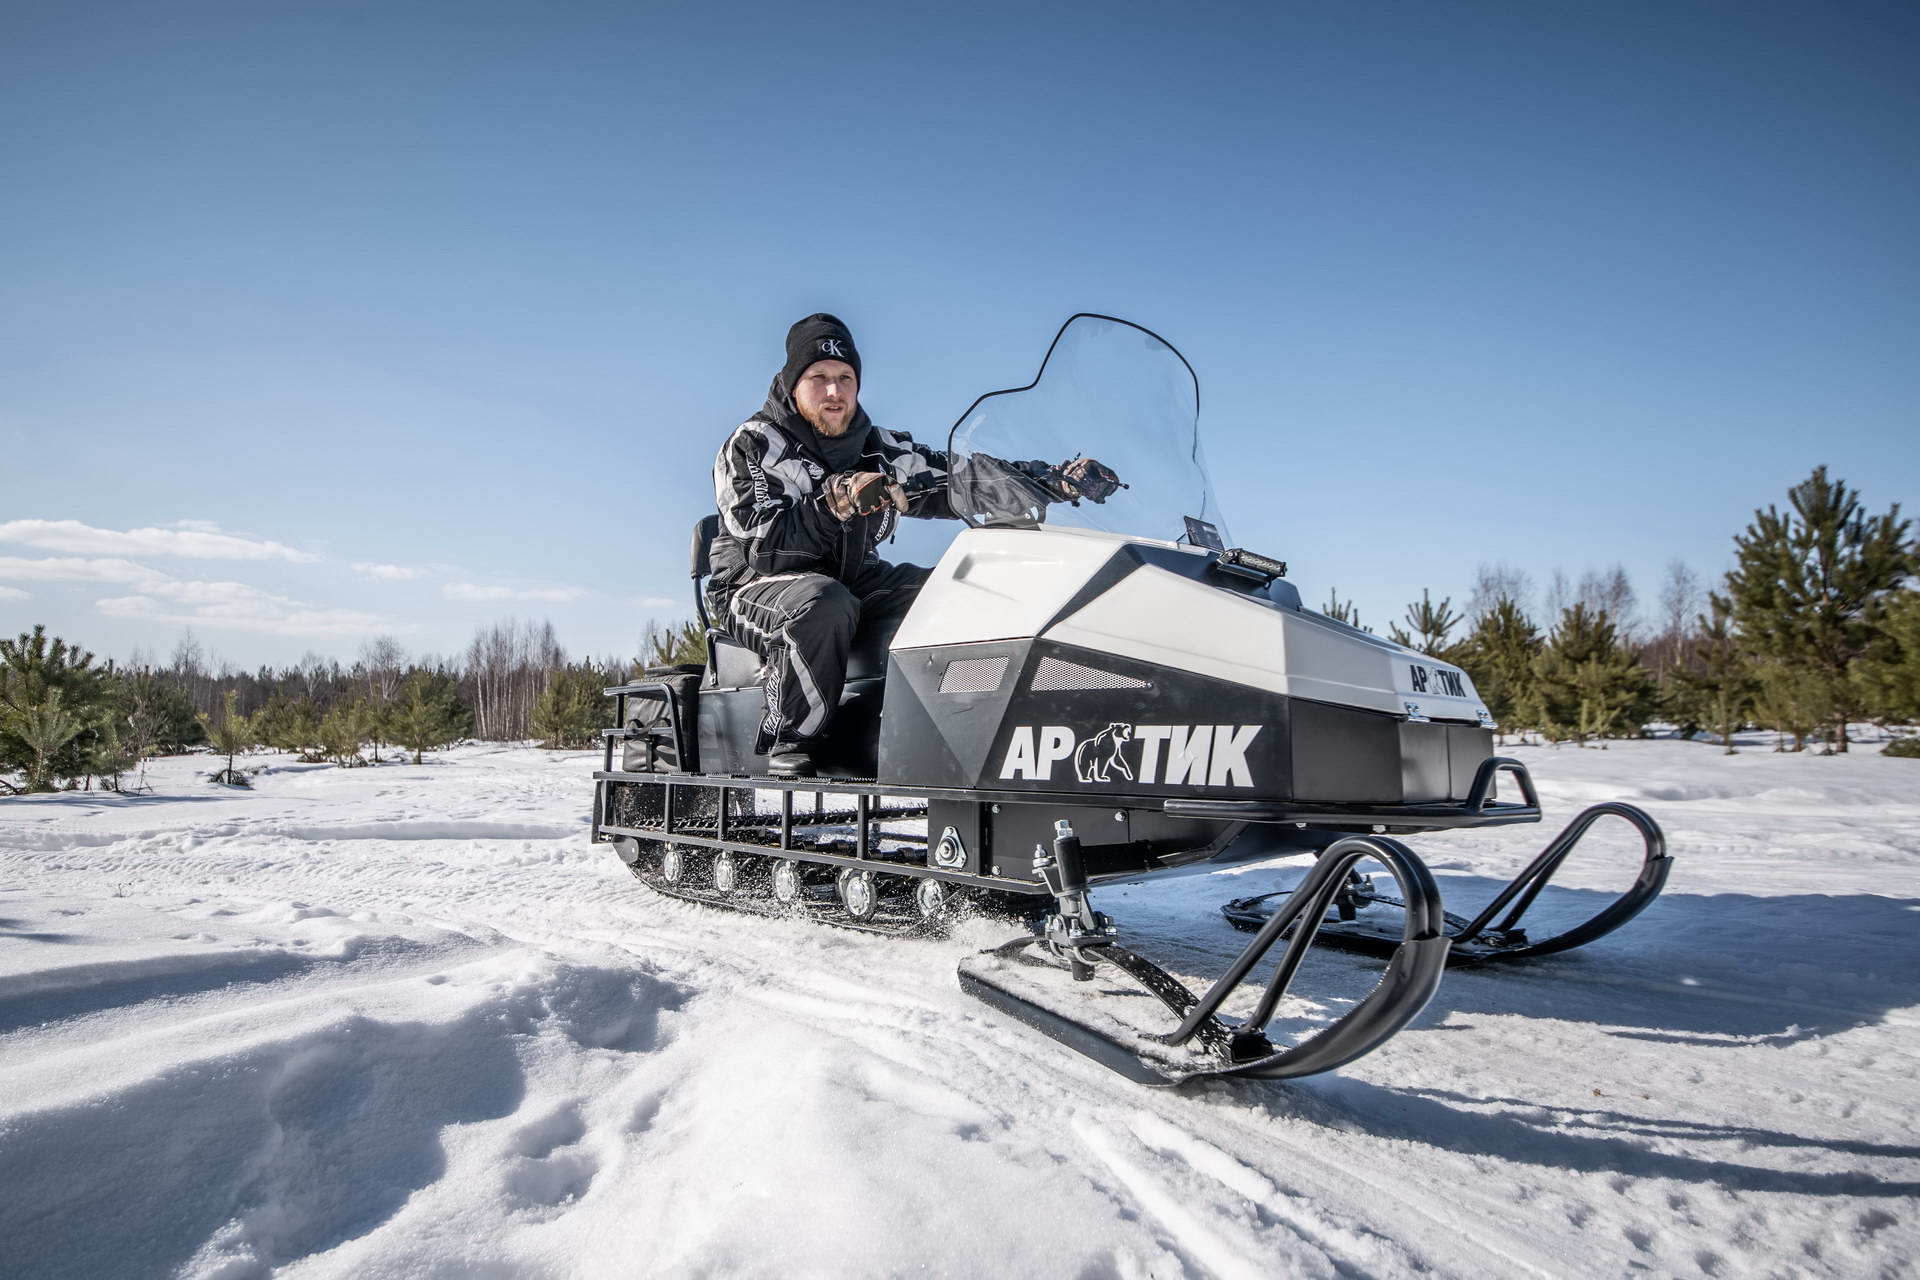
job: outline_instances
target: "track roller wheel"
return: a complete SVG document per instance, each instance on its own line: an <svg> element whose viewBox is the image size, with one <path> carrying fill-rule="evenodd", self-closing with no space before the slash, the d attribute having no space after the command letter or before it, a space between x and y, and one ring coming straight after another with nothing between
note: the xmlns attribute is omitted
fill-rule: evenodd
<svg viewBox="0 0 1920 1280"><path fill-rule="evenodd" d="M777 902L787 906L798 905L804 897L804 878L801 863L793 859L779 859L774 864L771 876L771 887L773 896Z"/></svg>
<svg viewBox="0 0 1920 1280"><path fill-rule="evenodd" d="M730 850L721 850L713 855L710 866L711 881L714 889L723 894L731 894L740 887L742 870L740 857Z"/></svg>
<svg viewBox="0 0 1920 1280"><path fill-rule="evenodd" d="M659 867L660 879L668 885L676 887L686 887L692 884L696 873L697 857L681 846L668 843L662 852Z"/></svg>
<svg viewBox="0 0 1920 1280"><path fill-rule="evenodd" d="M916 911L921 919L930 921L944 916L956 902L958 895L951 885L943 881L930 878L921 878L916 881L913 891L913 900Z"/></svg>
<svg viewBox="0 0 1920 1280"><path fill-rule="evenodd" d="M839 873L836 884L840 901L850 919L860 922L872 920L878 912L880 895L877 875L873 872L847 868Z"/></svg>

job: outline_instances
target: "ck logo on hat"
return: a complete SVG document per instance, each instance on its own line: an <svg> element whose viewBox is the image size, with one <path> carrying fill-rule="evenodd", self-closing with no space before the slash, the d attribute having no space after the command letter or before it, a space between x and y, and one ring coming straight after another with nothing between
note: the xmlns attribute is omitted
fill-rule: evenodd
<svg viewBox="0 0 1920 1280"><path fill-rule="evenodd" d="M823 357L844 358L844 352L837 338L824 338L819 341L819 350Z"/></svg>

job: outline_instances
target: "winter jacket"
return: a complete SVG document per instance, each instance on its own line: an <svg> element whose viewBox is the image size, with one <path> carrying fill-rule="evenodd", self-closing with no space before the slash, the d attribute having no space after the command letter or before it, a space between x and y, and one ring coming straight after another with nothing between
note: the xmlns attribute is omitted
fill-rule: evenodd
<svg viewBox="0 0 1920 1280"><path fill-rule="evenodd" d="M721 527L711 549L710 595L722 599L740 585L765 575L816 571L849 583L865 563L879 560L875 548L893 533L899 516L893 507L840 522L824 506L824 481L831 472L816 446L812 427L789 408L777 383L764 408L734 430L718 453L713 474ZM865 437L857 466L848 469L884 472L907 490L908 515L925 518L956 518L947 504L948 455L915 442L909 435L874 426L861 407L848 431Z"/></svg>

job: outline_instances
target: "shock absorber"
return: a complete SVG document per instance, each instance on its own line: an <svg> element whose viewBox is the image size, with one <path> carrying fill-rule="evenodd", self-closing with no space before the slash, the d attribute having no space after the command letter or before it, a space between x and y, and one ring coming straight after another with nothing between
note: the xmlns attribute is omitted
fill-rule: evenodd
<svg viewBox="0 0 1920 1280"><path fill-rule="evenodd" d="M1052 852L1036 843L1032 866L1054 899L1055 909L1045 922L1045 938L1051 950L1067 959L1074 980L1087 981L1094 970L1082 951L1112 944L1116 939L1116 930L1110 918L1091 907L1081 843L1067 819L1057 820Z"/></svg>

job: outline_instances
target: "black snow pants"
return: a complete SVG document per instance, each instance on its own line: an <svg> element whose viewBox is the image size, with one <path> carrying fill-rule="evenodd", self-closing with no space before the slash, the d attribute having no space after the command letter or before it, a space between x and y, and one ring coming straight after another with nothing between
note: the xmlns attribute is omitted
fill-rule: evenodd
<svg viewBox="0 0 1920 1280"><path fill-rule="evenodd" d="M931 571L911 564L892 565L875 559L862 566L849 585L820 572L768 575L740 585L724 598L713 600L713 613L734 639L760 655L767 707L755 751L764 753L776 744L802 746L822 736L839 701L856 635L883 629L890 635L907 611Z"/></svg>

